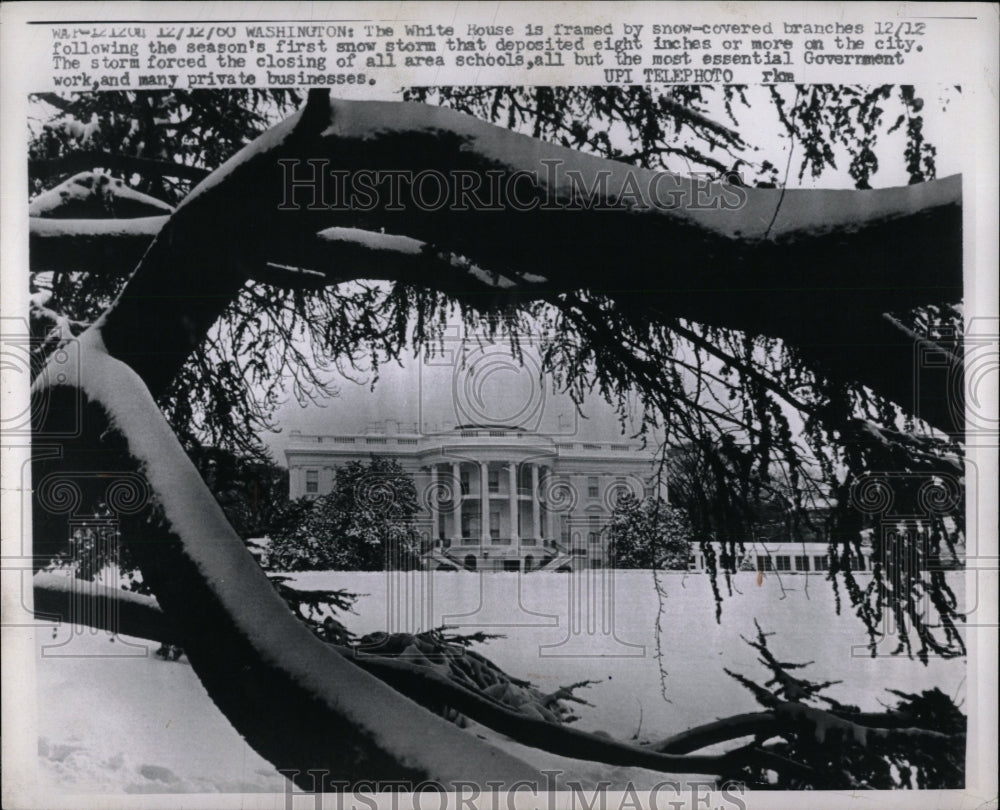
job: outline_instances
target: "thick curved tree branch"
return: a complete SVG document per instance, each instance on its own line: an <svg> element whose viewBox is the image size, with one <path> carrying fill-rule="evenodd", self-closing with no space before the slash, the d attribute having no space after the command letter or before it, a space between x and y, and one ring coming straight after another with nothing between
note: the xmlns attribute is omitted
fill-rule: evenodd
<svg viewBox="0 0 1000 810"><path fill-rule="evenodd" d="M76 579L61 573L38 572L33 576L33 607L35 618L44 621L79 623L112 633L146 639L162 643L178 643L179 636L156 601L152 597L91 581Z"/></svg>
<svg viewBox="0 0 1000 810"><path fill-rule="evenodd" d="M80 271L118 277L126 276L133 272L140 259L167 221L167 215L126 219L62 219L33 217L29 219L30 270L37 272L57 271L62 272Z"/></svg>
<svg viewBox="0 0 1000 810"><path fill-rule="evenodd" d="M490 295L517 287L539 288L544 280L524 273L509 277L479 267L468 260L446 251L438 251L416 239L348 228L330 228L320 232L307 242L280 249L247 269L247 279L307 291L341 283L345 277L404 282L421 285L433 281L437 288L460 297ZM167 221L168 217L146 217L130 219L54 219L36 217L29 220L31 271L89 272L114 277L129 274Z"/></svg>
<svg viewBox="0 0 1000 810"><path fill-rule="evenodd" d="M37 158L29 160L29 168L33 174L46 175L55 175L72 172L89 171L98 168L108 169L123 173L139 173L146 177L171 177L199 182L210 174L208 170L195 166L174 162L94 150L83 150L74 152L55 158Z"/></svg>
<svg viewBox="0 0 1000 810"><path fill-rule="evenodd" d="M49 425L78 416L65 407L66 397L76 397L84 424L83 436L63 444L64 456L53 470L37 460L33 471L37 481L60 480L61 469L98 469L107 477L117 471L139 472L146 478L151 494L149 518L124 520L123 527L145 578L165 611L169 624L211 697L251 745L279 769L298 770L323 769L339 778L388 777L454 783L474 771L510 781L541 778L531 767L487 745L401 696L376 678L358 670L314 636L292 615L227 521L136 373L104 351L93 329L80 338L80 369L66 371L67 380L48 388L51 406ZM45 509L36 511L36 526L41 537L49 523L57 525L61 516ZM462 750L465 762L455 759L454 751Z"/></svg>
<svg viewBox="0 0 1000 810"><path fill-rule="evenodd" d="M281 245L307 244L313 234L330 227L355 227L407 236L469 258L479 266L508 277L527 272L547 280L549 289L594 289L627 307L782 338L833 376L860 382L911 411L916 390L920 416L943 430L957 431L953 418L960 407L914 385L913 342L885 321L882 315L931 301L961 299L961 185L958 177L896 189L860 191L738 189L640 169L542 143L447 110L407 104L319 100L313 134L290 137L297 116L281 124L238 155L184 201L163 234L176 256L182 231L192 263L205 269L193 275L190 293L203 294L209 267L212 283L230 290L247 275L239 270L254 255L277 255ZM316 164L352 176L358 172L437 173L449 199L469 199L461 186L473 175L494 183L489 210L449 205L434 210L405 182L397 190L395 203L359 212L346 206L308 210L320 190ZM108 314L106 333L112 347L117 332L145 319L143 286L160 262L154 248L118 306ZM216 257L196 248L219 240L212 233L230 232L242 221L241 249ZM203 335L220 310L206 305L195 332ZM571 210L581 188L594 190L583 210ZM190 345L160 372L167 379L190 350ZM189 291L178 276L178 302ZM289 189L290 180L311 184L310 188ZM389 182L376 191L388 202Z"/></svg>
<svg viewBox="0 0 1000 810"><path fill-rule="evenodd" d="M773 712L762 711L735 715L693 728L651 744L649 748L663 753L684 754L702 749L708 746L737 739L751 735L762 735L770 732L775 733L776 716Z"/></svg>
<svg viewBox="0 0 1000 810"><path fill-rule="evenodd" d="M769 710L735 715L693 728L651 744L649 748L664 753L683 754L699 750L712 745L754 735L760 740L766 739L803 723L809 726L820 741L832 730L864 745L874 741L885 742L904 739L924 741L932 745L962 736L920 727L914 724L914 719L896 712L874 713L852 713L828 710L793 702L779 702Z"/></svg>
<svg viewBox="0 0 1000 810"><path fill-rule="evenodd" d="M845 713L837 713L795 702L783 702L776 706L774 710L780 725L786 727L803 723L811 727L819 741L823 742L828 734L835 732L847 739L852 739L863 745L869 745L873 743L884 743L905 738L912 740L918 739L933 744L965 736L964 734L954 735L939 731L911 726L899 726L885 727L855 722Z"/></svg>

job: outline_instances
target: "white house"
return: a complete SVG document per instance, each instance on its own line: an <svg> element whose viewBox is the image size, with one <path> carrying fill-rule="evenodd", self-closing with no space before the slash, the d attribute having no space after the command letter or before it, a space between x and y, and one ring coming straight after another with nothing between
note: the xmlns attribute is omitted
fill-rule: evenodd
<svg viewBox="0 0 1000 810"><path fill-rule="evenodd" d="M638 441L615 437L587 441L571 440L507 425L460 425L445 433L421 434L416 425L379 422L361 434L304 435L293 431L285 453L290 472L290 497L318 496L332 491L336 467L353 460L367 461L372 454L393 459L415 479L420 509L417 520L418 531L433 549L427 556L428 566L489 570L533 570L543 567L600 567L605 563L605 528L619 496L628 491L641 498L656 491L654 453Z"/></svg>
<svg viewBox="0 0 1000 810"><path fill-rule="evenodd" d="M336 467L352 460L368 461L372 454L394 459L415 479L420 507L417 530L433 549L427 556L427 566L491 570L533 570L543 567L596 567L604 565L604 531L619 494L627 490L641 498L657 489L655 444L632 438L639 425L626 417L624 425L613 407L596 397L579 408L542 373L538 352L530 340L521 344L521 359L513 359L510 345L462 335L458 330L445 336L442 346L407 367L386 369L374 392L350 385L323 425L311 422L312 431L291 431L284 452L290 472L290 497L318 496L331 491Z"/></svg>

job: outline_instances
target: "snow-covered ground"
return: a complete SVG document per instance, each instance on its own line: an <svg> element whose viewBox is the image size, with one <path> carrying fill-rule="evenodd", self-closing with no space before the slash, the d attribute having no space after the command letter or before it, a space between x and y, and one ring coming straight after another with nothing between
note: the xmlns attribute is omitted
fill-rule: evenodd
<svg viewBox="0 0 1000 810"><path fill-rule="evenodd" d="M657 594L650 572L626 571L577 574L371 573L307 573L294 577L301 587L341 587L365 594L344 622L357 633L382 629L411 630L446 624L507 635L479 648L510 674L531 680L546 690L588 678L600 682L579 694L595 705L579 707L579 728L604 731L616 738L658 738L726 715L757 709L751 695L725 674L723 667L767 681L756 654L739 636L755 636L754 618L774 634L770 648L784 661L816 661L802 674L815 680L843 680L827 694L873 711L893 700L884 688L918 691L936 686L960 701L964 696L965 660L932 660L929 666L888 654L896 643L890 638L878 658L868 655L864 630L845 601L843 615L835 616L832 588L819 577L768 575L759 586L753 572L737 576L739 592L724 601L721 625L716 623L708 579L703 575L661 574L662 595ZM249 748L211 702L185 659L168 663L152 655L157 646L89 631L73 636L66 628L38 635L39 756L41 777L55 790L130 793L185 792L280 792L285 782L272 766ZM582 778L599 774L600 767L578 765ZM510 750L523 755L526 749L509 744Z"/></svg>

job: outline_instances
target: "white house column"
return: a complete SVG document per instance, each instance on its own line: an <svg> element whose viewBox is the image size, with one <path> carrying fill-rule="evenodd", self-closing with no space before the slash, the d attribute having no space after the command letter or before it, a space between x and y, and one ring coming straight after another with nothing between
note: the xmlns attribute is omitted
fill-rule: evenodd
<svg viewBox="0 0 1000 810"><path fill-rule="evenodd" d="M518 518L519 494L517 484L517 466L515 462L511 461L508 466L509 494L509 508L510 534L512 545L519 545Z"/></svg>
<svg viewBox="0 0 1000 810"><path fill-rule="evenodd" d="M461 485L461 471L459 462L451 462L453 481L452 489L453 493L453 513L452 538L453 544L457 545L461 542L462 510L463 496Z"/></svg>
<svg viewBox="0 0 1000 810"><path fill-rule="evenodd" d="M432 545L437 545L439 538L439 500L438 477L438 468L437 464L432 463L430 467L430 491L431 495L429 504L431 516L432 528L430 540Z"/></svg>
<svg viewBox="0 0 1000 810"><path fill-rule="evenodd" d="M532 518L532 534L534 539L538 540L541 534L540 511L539 474L538 464L533 462L531 465L531 496Z"/></svg>
<svg viewBox="0 0 1000 810"><path fill-rule="evenodd" d="M556 512L552 508L551 503L547 503L547 521L548 523L546 532L547 538L550 542L560 539L559 532L556 522ZM551 466L544 467L544 486L546 493L551 492L553 484L553 470Z"/></svg>
<svg viewBox="0 0 1000 810"><path fill-rule="evenodd" d="M480 461L480 492L481 514L481 541L483 545L489 545L490 531L489 495L488 488L488 462Z"/></svg>

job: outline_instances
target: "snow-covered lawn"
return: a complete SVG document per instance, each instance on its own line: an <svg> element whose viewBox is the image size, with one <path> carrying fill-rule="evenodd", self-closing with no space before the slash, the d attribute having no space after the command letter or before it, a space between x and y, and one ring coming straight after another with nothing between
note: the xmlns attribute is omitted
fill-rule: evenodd
<svg viewBox="0 0 1000 810"><path fill-rule="evenodd" d="M580 729L604 731L619 739L660 737L731 714L758 708L749 693L724 673L725 667L763 681L765 672L739 635L755 636L754 618L775 635L770 641L774 653L784 661L816 661L802 674L815 680L843 680L829 695L874 711L892 700L885 687L915 692L936 686L960 701L964 696L965 661L932 660L929 666L889 655L895 641L886 642L881 657L868 656L863 629L845 602L843 615L835 617L831 587L818 576L769 574L758 587L755 573L738 575L739 593L725 600L721 625L715 622L710 589L705 575L660 575L665 596L658 596L649 572L622 571L612 577L600 572L581 574L363 573L327 572L295 575L299 587L343 588L366 594L357 603L358 614L342 617L354 632L420 629L420 625L460 625L464 632L479 630L507 635L478 648L512 675L532 680L545 691L586 678L600 683L579 693L595 705L578 707ZM241 739L209 699L185 659L168 663L152 655L157 645L85 631L73 637L67 628L38 634L39 756L41 774L54 790L109 792L280 792L283 778ZM529 757L538 766L560 764L587 781L606 775L621 783L630 778L653 783L653 774L538 757L520 746L501 740L513 753Z"/></svg>

